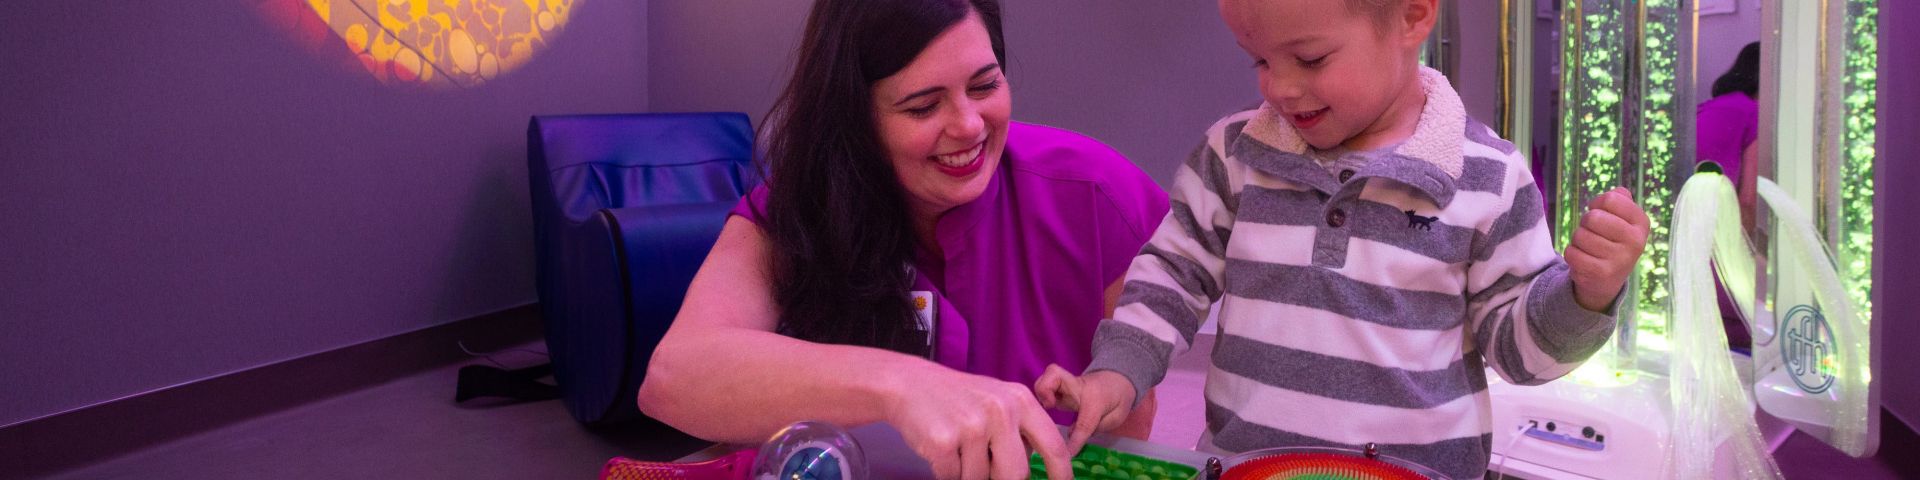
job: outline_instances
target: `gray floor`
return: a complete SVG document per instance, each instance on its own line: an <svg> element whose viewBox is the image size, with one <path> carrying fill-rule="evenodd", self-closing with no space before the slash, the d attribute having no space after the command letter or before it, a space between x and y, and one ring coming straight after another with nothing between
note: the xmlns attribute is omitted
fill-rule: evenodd
<svg viewBox="0 0 1920 480"><path fill-rule="evenodd" d="M176 441L58 475L60 479L185 479L268 478L280 479L411 478L469 479L596 478L602 463L615 456L646 457L645 452L697 450L703 444L684 437L643 427L619 433L594 433L573 422L559 401L551 401L506 405L457 405L452 401L456 366L432 371Z"/></svg>
<svg viewBox="0 0 1920 480"><path fill-rule="evenodd" d="M700 442L649 425L611 433L586 430L571 420L558 401L505 405L457 405L451 401L456 367L448 367L313 403L306 406L189 437L57 475L57 479L213 479L240 478L308 479L377 478L511 479L592 479L606 460L616 456L647 458L698 450ZM1890 425L1879 457L1853 460L1798 432L1775 454L1788 478L1844 478L1850 480L1916 478L1912 459L1920 441L1897 423ZM1203 427L1201 389L1213 336L1201 334L1190 354L1175 360L1165 382L1159 388L1161 406L1150 439L1156 443L1183 448L1193 447ZM517 364L538 363L537 357Z"/></svg>

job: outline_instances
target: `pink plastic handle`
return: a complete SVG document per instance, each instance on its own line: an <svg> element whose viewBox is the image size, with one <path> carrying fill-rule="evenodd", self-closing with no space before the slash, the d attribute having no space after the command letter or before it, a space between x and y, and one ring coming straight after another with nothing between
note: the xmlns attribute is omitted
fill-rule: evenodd
<svg viewBox="0 0 1920 480"><path fill-rule="evenodd" d="M612 458L604 465L599 478L603 480L748 480L757 449L748 449L730 453L715 459L696 463L651 462L635 460L623 457Z"/></svg>

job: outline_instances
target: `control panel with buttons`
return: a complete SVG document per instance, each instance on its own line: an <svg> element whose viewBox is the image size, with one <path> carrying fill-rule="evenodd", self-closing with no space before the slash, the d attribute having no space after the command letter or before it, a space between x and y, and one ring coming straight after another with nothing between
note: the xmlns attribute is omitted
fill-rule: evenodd
<svg viewBox="0 0 1920 480"><path fill-rule="evenodd" d="M1530 417L1525 420L1530 427L1525 436L1572 448L1591 451L1605 451L1605 434L1600 429L1590 425L1578 425L1573 422L1544 418Z"/></svg>

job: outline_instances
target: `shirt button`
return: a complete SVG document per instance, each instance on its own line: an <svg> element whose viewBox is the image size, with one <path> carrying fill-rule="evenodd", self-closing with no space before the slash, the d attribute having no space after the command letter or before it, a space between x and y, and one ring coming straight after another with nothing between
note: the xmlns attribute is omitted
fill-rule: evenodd
<svg viewBox="0 0 1920 480"><path fill-rule="evenodd" d="M1355 173L1353 170L1344 170L1339 174L1338 178L1340 182L1344 183L1348 181L1352 178Z"/></svg>
<svg viewBox="0 0 1920 480"><path fill-rule="evenodd" d="M1326 220L1328 226L1336 228L1339 228L1343 226L1346 219L1346 215L1343 209L1336 208L1331 210L1327 213Z"/></svg>

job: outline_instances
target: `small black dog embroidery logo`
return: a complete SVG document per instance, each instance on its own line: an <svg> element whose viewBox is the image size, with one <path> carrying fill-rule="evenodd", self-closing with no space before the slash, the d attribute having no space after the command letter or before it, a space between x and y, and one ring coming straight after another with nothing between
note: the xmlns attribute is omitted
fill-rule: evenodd
<svg viewBox="0 0 1920 480"><path fill-rule="evenodd" d="M1437 217L1421 216L1411 209L1404 212L1408 218L1408 227L1431 231L1433 223L1439 219Z"/></svg>

